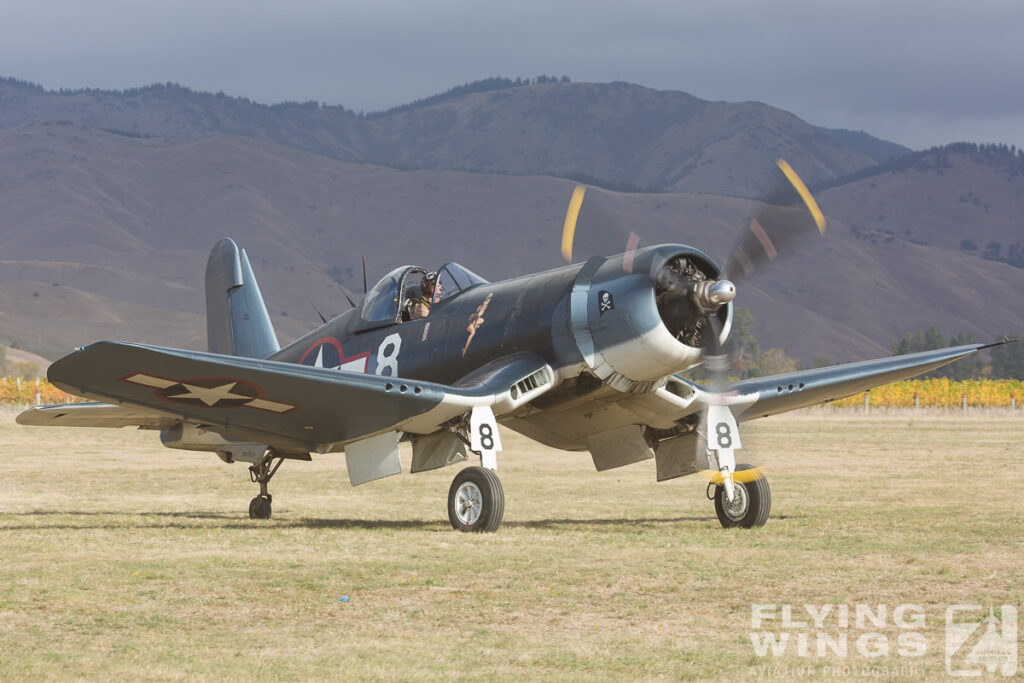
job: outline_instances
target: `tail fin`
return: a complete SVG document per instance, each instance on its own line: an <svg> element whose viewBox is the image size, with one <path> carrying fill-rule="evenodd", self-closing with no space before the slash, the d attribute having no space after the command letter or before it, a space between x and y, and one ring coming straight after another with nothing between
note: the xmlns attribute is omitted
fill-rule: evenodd
<svg viewBox="0 0 1024 683"><path fill-rule="evenodd" d="M234 241L225 237L215 245L211 252L206 269L206 304L209 351L216 353L255 358L264 358L278 351L280 346L246 253L238 248Z"/></svg>

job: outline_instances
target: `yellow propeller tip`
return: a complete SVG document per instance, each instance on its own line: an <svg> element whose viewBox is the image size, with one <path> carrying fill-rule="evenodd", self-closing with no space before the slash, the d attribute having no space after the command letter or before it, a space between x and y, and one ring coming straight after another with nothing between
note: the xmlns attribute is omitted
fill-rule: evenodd
<svg viewBox="0 0 1024 683"><path fill-rule="evenodd" d="M743 470L739 470L733 473L733 481L741 483L748 483L765 477L763 470L759 467L749 469ZM705 470L701 472L712 484L720 485L725 481L720 471Z"/></svg>
<svg viewBox="0 0 1024 683"><path fill-rule="evenodd" d="M577 220L585 193L585 186L577 184L574 188L569 204L563 228L561 247L561 253L566 262L572 263L572 253L574 236Z"/></svg>
<svg viewBox="0 0 1024 683"><path fill-rule="evenodd" d="M820 234L824 235L826 227L826 223L825 218L814 198L802 180L790 165L785 160L780 158L776 162L777 165L800 196L813 218Z"/></svg>

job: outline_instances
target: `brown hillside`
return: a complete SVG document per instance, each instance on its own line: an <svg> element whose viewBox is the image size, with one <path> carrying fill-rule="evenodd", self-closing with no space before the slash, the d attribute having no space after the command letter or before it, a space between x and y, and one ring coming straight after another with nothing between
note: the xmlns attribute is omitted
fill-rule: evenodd
<svg viewBox="0 0 1024 683"><path fill-rule="evenodd" d="M343 162L254 139L219 137L195 141L139 140L68 125L39 124L0 132L0 338L53 356L76 345L102 338L122 338L202 348L204 335L202 281L207 251L220 236L230 235L248 250L279 332L286 341L311 328L316 320L308 299L329 315L348 308L331 279L361 290L360 257L367 254L371 281L396 265L413 262L432 267L453 258L492 280L559 265L560 228L572 182L553 178L471 174L446 171L409 171ZM893 338L934 323L947 333L968 331L983 339L1024 329L1024 310L1017 294L1024 289L1024 271L960 252L893 239L890 243L861 240L850 226L833 219L826 239L813 239L788 260L771 265L757 281L742 286L737 304L752 308L763 347L779 346L805 360L822 353L836 361L885 355ZM688 242L722 259L753 206L748 200L696 194L623 194L594 189L588 192L578 234L575 259L621 250L631 229L642 233L645 242Z"/></svg>
<svg viewBox="0 0 1024 683"><path fill-rule="evenodd" d="M947 147L916 154L892 165L892 169L834 187L819 194L820 201L827 205L831 214L857 228L864 240L883 241L892 236L945 249L981 254L991 241L1003 246L1004 257L1007 245L1024 241L1024 156L1003 148L956 144ZM978 249L963 244L965 240L973 243Z"/></svg>
<svg viewBox="0 0 1024 683"><path fill-rule="evenodd" d="M50 364L46 358L25 350L0 346L0 375L18 377L18 376L30 379L41 379L46 377L46 372Z"/></svg>
<svg viewBox="0 0 1024 683"><path fill-rule="evenodd" d="M68 287L29 281L4 280L0 285L0 339L34 350L48 358L56 358L72 351L76 346L104 339L145 342L171 346L201 348L205 347L205 323L200 314L145 306L102 296Z"/></svg>

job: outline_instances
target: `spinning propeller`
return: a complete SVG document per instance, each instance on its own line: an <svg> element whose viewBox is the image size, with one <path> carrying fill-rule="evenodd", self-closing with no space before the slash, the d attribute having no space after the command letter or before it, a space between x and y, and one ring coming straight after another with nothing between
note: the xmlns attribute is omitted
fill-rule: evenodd
<svg viewBox="0 0 1024 683"><path fill-rule="evenodd" d="M736 394L727 390L732 362L730 355L724 348L728 305L736 297L736 283L749 279L766 263L777 259L782 253L815 233L824 234L826 225L824 216L807 187L788 163L780 159L777 163L776 191L758 203L756 212L740 235L717 280L684 262L671 262L659 273L656 294L664 320L686 320L691 322L670 330L682 343L702 349L702 362L708 374L708 408L701 421L703 439L698 440L698 448L706 448L712 468L707 472L712 483L724 486L726 501L735 502L735 484L753 481L763 476L759 468L736 470L735 450L742 446L732 407ZM570 263L576 226L585 193L584 185L577 185L572 193L563 229L561 254ZM626 247L625 266L629 271L638 239L636 233L631 233Z"/></svg>
<svg viewBox="0 0 1024 683"><path fill-rule="evenodd" d="M776 179L776 191L760 203L757 212L742 232L723 268L722 277L714 286L729 285L735 297L735 283L750 279L762 265L776 259L786 250L815 234L824 235L826 224L824 216L805 184L785 160L775 162L782 175ZM709 470L711 482L725 486L726 500L734 500L734 482L751 482L763 475L758 468L737 470L734 451L742 446L738 428L730 404L736 393L726 391L732 364L731 354L722 347L720 322L713 310L705 309L707 324L712 331L704 347L704 364L708 372L710 403L702 423L707 451L715 455L717 470Z"/></svg>

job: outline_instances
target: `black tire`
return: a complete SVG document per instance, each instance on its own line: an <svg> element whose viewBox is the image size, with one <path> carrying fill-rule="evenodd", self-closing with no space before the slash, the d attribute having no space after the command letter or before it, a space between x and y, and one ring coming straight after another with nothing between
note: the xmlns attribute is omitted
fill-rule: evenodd
<svg viewBox="0 0 1024 683"><path fill-rule="evenodd" d="M270 519L272 512L271 500L267 497L262 495L258 495L251 500L249 508L249 513L250 519Z"/></svg>
<svg viewBox="0 0 1024 683"><path fill-rule="evenodd" d="M504 495L502 485L496 474L491 470L475 466L471 466L460 471L455 477L449 490L448 499L448 512L450 523L454 529L464 532L495 532L501 523L504 511ZM467 509L466 502L471 503Z"/></svg>
<svg viewBox="0 0 1024 683"><path fill-rule="evenodd" d="M738 494L744 497L745 505L736 510L731 509L726 503L724 485L716 486L714 501L716 513L722 526L726 528L738 527L745 528L761 527L766 523L769 517L771 506L771 497L770 488L766 478L762 475L751 481L745 482L739 482L735 484ZM745 464L739 464L736 468L737 472L755 468Z"/></svg>

